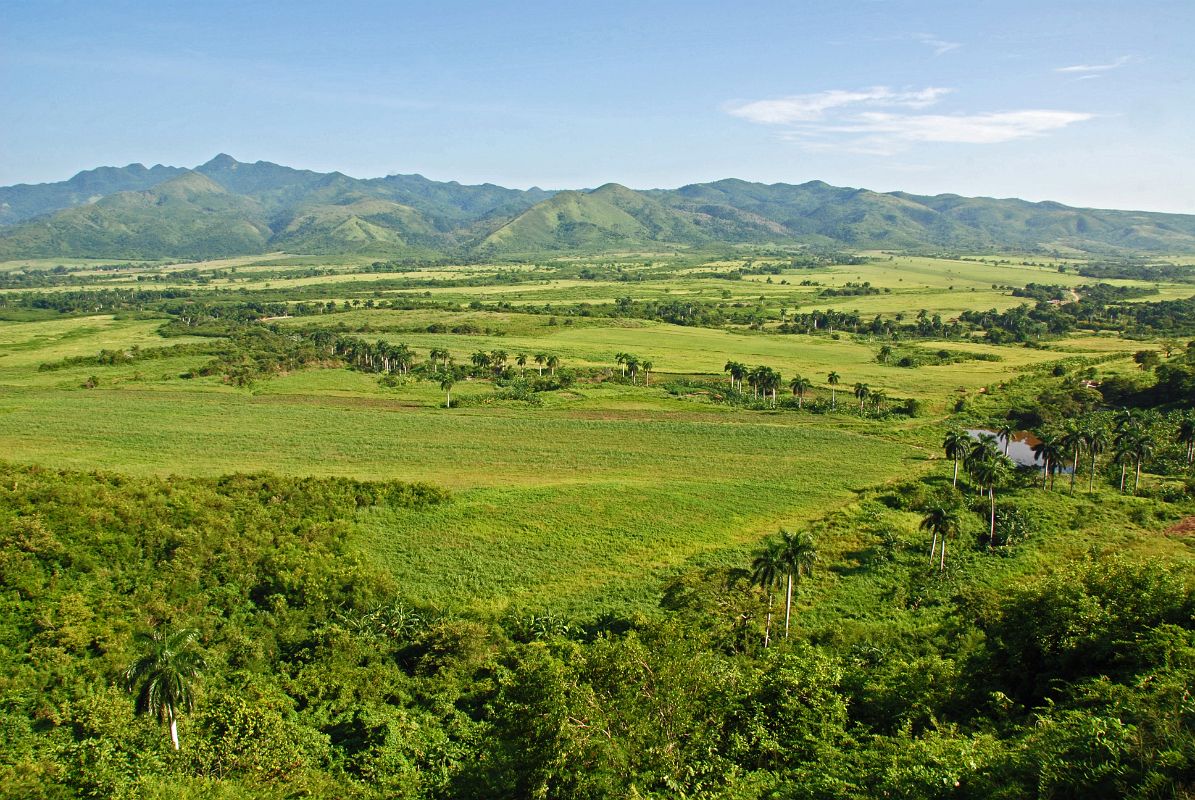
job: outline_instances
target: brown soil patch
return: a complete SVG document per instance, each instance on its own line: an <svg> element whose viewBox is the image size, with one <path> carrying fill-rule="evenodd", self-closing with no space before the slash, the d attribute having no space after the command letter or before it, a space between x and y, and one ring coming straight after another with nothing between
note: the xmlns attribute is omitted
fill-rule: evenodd
<svg viewBox="0 0 1195 800"><path fill-rule="evenodd" d="M1195 536L1195 515L1182 520L1173 526L1167 529L1165 533L1173 535L1186 535Z"/></svg>

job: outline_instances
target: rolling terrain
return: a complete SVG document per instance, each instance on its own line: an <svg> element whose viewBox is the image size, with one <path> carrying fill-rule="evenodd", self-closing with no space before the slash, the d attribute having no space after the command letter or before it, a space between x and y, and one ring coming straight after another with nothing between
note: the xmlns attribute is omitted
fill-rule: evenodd
<svg viewBox="0 0 1195 800"><path fill-rule="evenodd" d="M432 181L415 174L363 180L337 173L318 173L260 161L249 165L222 154L192 170L159 166L90 169L62 183L0 187L0 259L73 257L197 259L261 253L277 249L324 254L363 253L400 256L517 257L546 252L589 252L633 248L657 250L765 243L912 250L968 250L1114 254L1195 252L1195 215L1071 208L1057 203L947 195L925 196L829 186L822 182L768 185L730 179L667 190L636 191L614 183L587 190L552 191Z"/></svg>

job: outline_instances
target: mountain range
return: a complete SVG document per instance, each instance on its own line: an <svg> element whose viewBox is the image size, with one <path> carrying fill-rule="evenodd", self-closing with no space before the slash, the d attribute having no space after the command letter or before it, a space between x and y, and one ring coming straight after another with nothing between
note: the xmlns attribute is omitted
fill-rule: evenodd
<svg viewBox="0 0 1195 800"><path fill-rule="evenodd" d="M817 181L796 185L751 183L734 178L673 189L633 190L615 183L584 190L520 189L433 181L416 174L359 180L338 172L320 173L266 162L244 163L222 154L193 169L136 164L87 170L64 182L0 187L0 257L207 258L277 251L318 254L363 253L392 256L446 254L502 257L546 252L753 243L802 243L851 248L1180 253L1195 252L1195 215L1074 208L1057 203L944 195L929 196L836 187Z"/></svg>

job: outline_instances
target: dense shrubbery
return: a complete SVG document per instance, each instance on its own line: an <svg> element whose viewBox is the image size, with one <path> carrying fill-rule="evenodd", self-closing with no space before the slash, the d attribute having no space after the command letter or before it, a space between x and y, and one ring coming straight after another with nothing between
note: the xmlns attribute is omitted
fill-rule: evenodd
<svg viewBox="0 0 1195 800"><path fill-rule="evenodd" d="M545 611L488 621L421 607L355 555L346 537L356 510L382 504L411 512L446 498L432 487L256 475L214 479L146 479L0 466L0 658L6 678L0 770L6 793L16 796L345 797L659 797L928 798L958 796L1174 797L1189 791L1195 778L1195 707L1189 700L1195 672L1195 593L1189 572L1114 558L1095 558L1023 585L991 581L985 548L962 546L946 579L928 577L923 549L891 535L884 507L867 502L818 535L875 538L871 556L862 557L851 621L831 605L797 621L795 637L763 649L759 635L763 608L758 590L728 587L723 570L683 573L666 588L659 618L569 620ZM205 662L195 712L183 718L179 753L119 688L118 673L139 653L134 633L181 625L198 629ZM918 508L938 490L914 482L891 496Z"/></svg>

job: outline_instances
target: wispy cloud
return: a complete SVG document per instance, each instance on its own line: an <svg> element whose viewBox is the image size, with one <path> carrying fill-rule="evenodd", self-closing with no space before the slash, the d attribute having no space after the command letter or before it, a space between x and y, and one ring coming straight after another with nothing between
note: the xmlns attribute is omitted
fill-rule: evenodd
<svg viewBox="0 0 1195 800"><path fill-rule="evenodd" d="M1093 118L1093 113L1048 109L1007 110L972 113L919 113L938 102L953 90L941 87L895 90L888 87L878 86L860 90L839 90L730 104L724 109L730 114L758 124L782 127L782 137L812 150L836 150L875 155L891 155L918 143L997 144L1044 135Z"/></svg>
<svg viewBox="0 0 1195 800"><path fill-rule="evenodd" d="M726 110L731 114L760 124L781 124L818 121L825 118L829 112L849 106L867 106L924 108L934 104L952 89L933 87L917 90L894 90L887 87L879 86L860 90L831 90L815 93L789 96L775 99L752 101L728 105Z"/></svg>
<svg viewBox="0 0 1195 800"><path fill-rule="evenodd" d="M931 48L935 55L939 56L962 47L962 43L947 41L942 39L932 34L926 33L912 34L911 38Z"/></svg>
<svg viewBox="0 0 1195 800"><path fill-rule="evenodd" d="M1131 56L1125 56L1120 57L1109 63L1103 64L1082 64L1059 67L1055 69L1056 72L1065 73L1099 73L1106 72L1117 69L1129 63L1133 60Z"/></svg>

